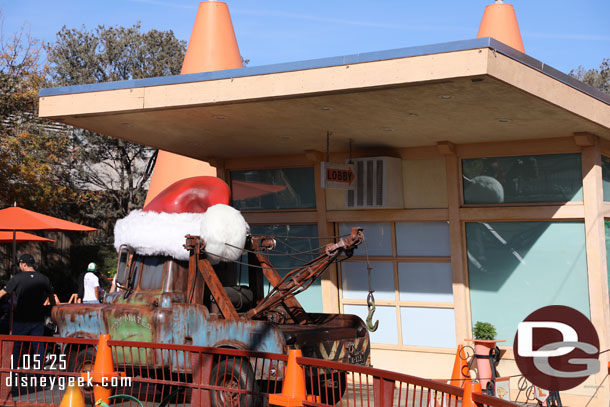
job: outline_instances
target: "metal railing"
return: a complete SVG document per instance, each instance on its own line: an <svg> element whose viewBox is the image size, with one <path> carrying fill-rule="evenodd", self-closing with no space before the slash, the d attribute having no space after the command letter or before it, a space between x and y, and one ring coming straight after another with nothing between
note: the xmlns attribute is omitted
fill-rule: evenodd
<svg viewBox="0 0 610 407"><path fill-rule="evenodd" d="M134 397L145 406L241 406L256 407L268 404L269 395L282 393L288 360L287 355L254 352L232 349L110 340L113 370L118 373L107 378L106 385L110 387L115 395L124 394ZM463 400L465 389L440 382L383 370L315 359L299 357L295 361L304 371L306 395L303 405L320 407L327 406L379 407L394 406L417 407L454 407L471 405L497 407L518 406L487 395L473 394L472 399L476 404ZM94 400L91 377L98 340L86 339L0 335L0 405L44 407L59 406L71 382L76 383L83 394L87 405L92 405ZM129 399L113 398L108 404L116 406L136 406L140 404Z"/></svg>
<svg viewBox="0 0 610 407"><path fill-rule="evenodd" d="M361 407L373 405L377 407L389 406L428 407L456 407L461 404L465 389L440 382L378 369L351 365L308 358L297 358L297 362L304 367L308 381L308 394L315 394L319 388L320 399L303 403L309 406L323 406L332 405Z"/></svg>

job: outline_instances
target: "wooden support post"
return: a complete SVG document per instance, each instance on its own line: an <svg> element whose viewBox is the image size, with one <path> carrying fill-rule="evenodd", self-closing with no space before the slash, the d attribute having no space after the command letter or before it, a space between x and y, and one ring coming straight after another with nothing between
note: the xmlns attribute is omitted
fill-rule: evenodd
<svg viewBox="0 0 610 407"><path fill-rule="evenodd" d="M598 139L592 135L580 133L574 136L587 141L589 145L583 146L582 151L583 195L585 217L586 251L591 321L596 328L600 339L600 346L602 351L610 348L610 306L608 286L608 273L606 259L606 242L603 203L603 189L601 159L601 153ZM596 384L600 384L607 374L603 368L596 376ZM608 353L601 353L600 358L601 365L606 366L609 360ZM607 400L610 396L609 387L604 385L602 399Z"/></svg>
<svg viewBox="0 0 610 407"><path fill-rule="evenodd" d="M452 273L453 279L454 310L456 329L456 343L460 343L466 338L471 337L471 327L470 304L468 292L468 274L464 259L465 244L462 223L460 217L460 203L461 205L460 191L462 184L460 175L459 160L455 154L445 154L449 219L450 248Z"/></svg>

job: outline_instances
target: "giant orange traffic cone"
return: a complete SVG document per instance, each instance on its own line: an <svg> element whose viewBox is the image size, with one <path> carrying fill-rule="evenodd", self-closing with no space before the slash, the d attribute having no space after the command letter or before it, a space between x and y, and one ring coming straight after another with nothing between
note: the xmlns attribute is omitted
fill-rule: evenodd
<svg viewBox="0 0 610 407"><path fill-rule="evenodd" d="M84 397L80 389L76 384L72 383L67 388L62 399L59 407L85 407L85 402Z"/></svg>
<svg viewBox="0 0 610 407"><path fill-rule="evenodd" d="M289 349L288 362L286 366L286 370L281 394L269 394L269 404L274 405L288 407L294 407L303 406L302 402L305 400L318 401L316 397L312 396L307 396L306 391L304 368L296 362L297 357L301 357L302 353L300 349Z"/></svg>
<svg viewBox="0 0 610 407"><path fill-rule="evenodd" d="M242 61L228 8L225 3L217 1L207 1L200 3L187 50L184 59L181 74L187 74L237 68L243 68ZM157 157L145 203L145 206L159 193L175 182L189 177L209 175L216 176L216 169L206 162L160 150Z"/></svg>
<svg viewBox="0 0 610 407"><path fill-rule="evenodd" d="M452 373L450 382L448 383L455 386L464 387L470 379L468 362L465 354L463 345L458 345Z"/></svg>
<svg viewBox="0 0 610 407"><path fill-rule="evenodd" d="M509 4L504 4L502 0L496 0L496 3L486 7L481 22L477 36L477 38L487 37L491 37L515 49L525 53L522 39L515 12L513 6Z"/></svg>

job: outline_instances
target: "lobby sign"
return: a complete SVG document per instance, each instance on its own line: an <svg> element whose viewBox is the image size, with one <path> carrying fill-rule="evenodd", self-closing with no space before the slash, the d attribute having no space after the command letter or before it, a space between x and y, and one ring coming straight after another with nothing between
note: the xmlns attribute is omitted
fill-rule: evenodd
<svg viewBox="0 0 610 407"><path fill-rule="evenodd" d="M339 163L325 162L321 162L322 188L348 190L354 188L356 179L355 166L352 164Z"/></svg>

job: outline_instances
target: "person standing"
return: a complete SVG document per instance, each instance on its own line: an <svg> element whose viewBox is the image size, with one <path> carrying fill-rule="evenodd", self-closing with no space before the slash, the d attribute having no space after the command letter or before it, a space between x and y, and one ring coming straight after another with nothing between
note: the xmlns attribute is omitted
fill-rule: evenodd
<svg viewBox="0 0 610 407"><path fill-rule="evenodd" d="M87 266L87 271L83 277L83 281L84 293L82 303L99 303L101 288L99 282L99 278L96 263L92 262Z"/></svg>
<svg viewBox="0 0 610 407"><path fill-rule="evenodd" d="M0 298L13 293L16 297L16 305L14 309L11 335L44 336L44 304L47 298L53 307L56 303L53 288L48 278L35 270L35 260L31 254L23 254L19 259L19 266L20 272L12 276L4 288L0 290ZM39 342L27 342L15 341L13 349L11 368L16 368L20 366L22 357L27 353L34 355L33 357L42 362L44 358L43 344ZM18 375L13 373L13 384L12 389L13 395L20 393L18 387L14 385L17 381Z"/></svg>
<svg viewBox="0 0 610 407"><path fill-rule="evenodd" d="M53 288L48 278L41 273L35 270L35 261L33 256L29 254L23 254L19 259L19 268L21 272L13 275L4 288L0 290L0 299L8 294L16 294L17 303L14 312L12 332L13 335L22 335L43 336L44 332L44 303L48 297L51 305L55 305L55 301Z"/></svg>

